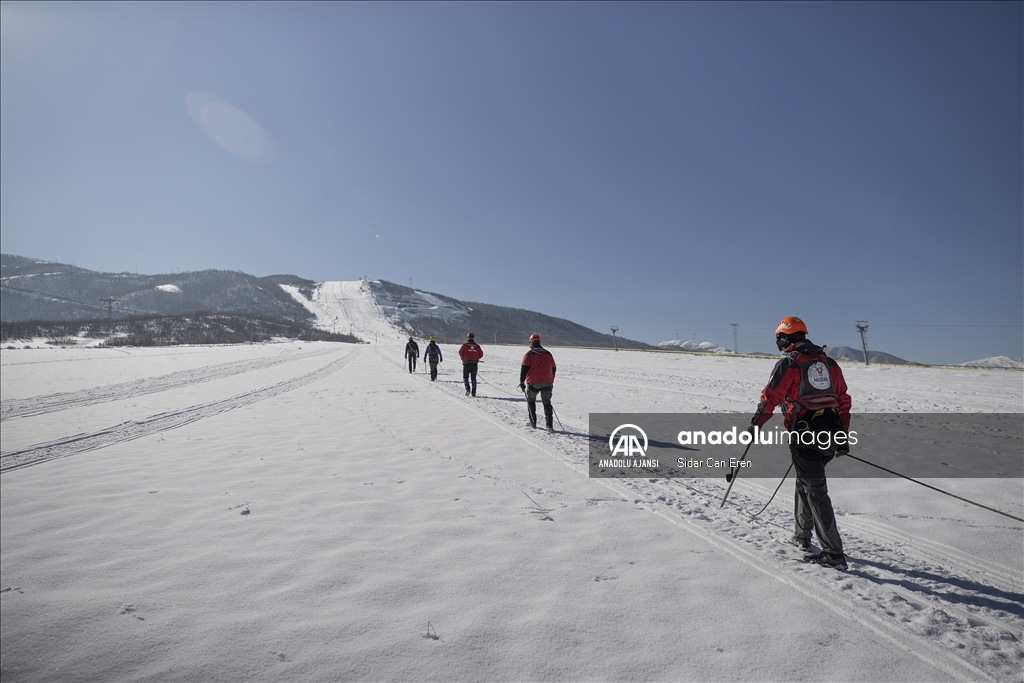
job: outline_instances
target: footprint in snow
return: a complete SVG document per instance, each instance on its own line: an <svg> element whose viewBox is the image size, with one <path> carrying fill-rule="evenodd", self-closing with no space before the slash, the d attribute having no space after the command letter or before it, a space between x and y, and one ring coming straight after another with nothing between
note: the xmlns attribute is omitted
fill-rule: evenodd
<svg viewBox="0 0 1024 683"><path fill-rule="evenodd" d="M135 618L140 621L144 621L146 619L134 613L136 610L132 604L123 604L120 609L119 614L124 615L129 615Z"/></svg>

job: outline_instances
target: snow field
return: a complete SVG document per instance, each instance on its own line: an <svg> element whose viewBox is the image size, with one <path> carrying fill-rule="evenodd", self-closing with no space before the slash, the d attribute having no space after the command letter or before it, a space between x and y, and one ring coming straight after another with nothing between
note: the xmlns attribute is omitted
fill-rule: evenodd
<svg viewBox="0 0 1024 683"><path fill-rule="evenodd" d="M1021 680L1024 591L1021 525L902 481L837 479L831 487L852 566L845 574L804 565L786 539L792 530L790 482L765 514L753 521L735 507L717 508L724 481L589 480L585 469L587 413L614 411L751 411L773 362L767 360L553 349L559 365L554 404L568 435L529 430L516 384L522 348L486 346L478 399L464 397L455 347L447 347L438 383L402 370L402 345L377 346L313 344L170 350L129 350L122 365L78 349L2 352L3 402L39 400L58 391L102 399L104 385L126 382L129 396L87 404L50 402L50 413L5 417L3 451L111 428L125 419L141 423L159 414L188 411L189 422L82 452L70 441L62 458L1 474L0 598L4 679L394 680ZM945 409L1020 411L1022 390L1016 373L845 367L857 410L862 396L873 397L879 411ZM1021 481L959 480L960 493L1022 515ZM777 481L739 479L731 497L747 509L759 510ZM199 382L186 372L236 363L238 371ZM40 367L28 359L58 358L42 373L58 385L32 384ZM265 366L286 351L297 359ZM424 638L428 619L441 638ZM75 379L64 388L62 364Z"/></svg>

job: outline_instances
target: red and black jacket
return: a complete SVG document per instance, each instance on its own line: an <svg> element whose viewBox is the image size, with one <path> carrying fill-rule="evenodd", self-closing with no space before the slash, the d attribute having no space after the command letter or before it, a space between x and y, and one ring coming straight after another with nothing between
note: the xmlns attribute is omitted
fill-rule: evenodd
<svg viewBox="0 0 1024 683"><path fill-rule="evenodd" d="M463 363L472 362L478 362L483 356L483 352L480 346L473 340L469 340L462 344L458 352L459 356Z"/></svg>
<svg viewBox="0 0 1024 683"><path fill-rule="evenodd" d="M827 357L822 348L804 339L787 348L785 357L778 361L767 384L762 391L760 402L752 419L752 424L761 427L770 419L776 406L782 405L785 427L790 430L801 419L821 408L834 408L838 413L844 428L848 430L850 422L850 411L852 402L847 392L847 386L840 367L833 359Z"/></svg>
<svg viewBox="0 0 1024 683"><path fill-rule="evenodd" d="M556 365L552 355L537 343L523 357L520 376L520 383L533 384L553 384L556 371Z"/></svg>

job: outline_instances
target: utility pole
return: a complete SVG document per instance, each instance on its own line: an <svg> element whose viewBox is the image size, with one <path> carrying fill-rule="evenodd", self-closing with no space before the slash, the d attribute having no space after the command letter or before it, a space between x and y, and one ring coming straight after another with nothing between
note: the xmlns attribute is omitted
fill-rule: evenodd
<svg viewBox="0 0 1024 683"><path fill-rule="evenodd" d="M868 327L868 321L856 321L855 325L860 334L865 365L869 365L868 354L865 334Z"/></svg>
<svg viewBox="0 0 1024 683"><path fill-rule="evenodd" d="M616 334L619 329L619 327L615 326L610 327L613 337L613 341L615 348L616 353L618 351L617 344L617 339Z"/></svg>
<svg viewBox="0 0 1024 683"><path fill-rule="evenodd" d="M409 279L410 284L409 286L411 290L412 288L413 278L411 277Z"/></svg>
<svg viewBox="0 0 1024 683"><path fill-rule="evenodd" d="M732 322L731 324L733 328L734 338L734 346L733 353L738 354L737 330L738 324Z"/></svg>
<svg viewBox="0 0 1024 683"><path fill-rule="evenodd" d="M112 308L113 304L121 300L113 297L109 297L100 301L107 304L108 312L108 325L109 333L113 335L112 322Z"/></svg>

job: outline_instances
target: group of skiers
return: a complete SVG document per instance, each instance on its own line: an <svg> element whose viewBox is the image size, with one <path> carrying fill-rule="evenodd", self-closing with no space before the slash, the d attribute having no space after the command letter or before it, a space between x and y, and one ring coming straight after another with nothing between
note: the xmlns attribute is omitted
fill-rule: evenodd
<svg viewBox="0 0 1024 683"><path fill-rule="evenodd" d="M779 360L762 392L748 431L762 427L771 417L775 408L781 405L786 430L849 431L851 402L841 368L807 337L807 326L799 317L787 316L778 323L776 330L776 346L785 356ZM825 467L833 458L849 453L849 446L842 445L823 450L815 445L802 445L798 442L790 446L792 459L796 472L795 499L795 530L790 542L805 552L804 559L808 562L843 570L848 568L825 478ZM532 334L529 339L530 347L521 362L519 387L526 397L530 425L537 427L536 398L541 396L547 429L553 429L552 392L557 366L551 353L542 347L540 335ZM476 396L478 365L484 354L471 331L458 351L463 365L463 380L467 396ZM437 380L437 364L443 360L440 348L431 336L423 358L430 366L431 381ZM410 372L415 371L419 348L411 336L405 350ZM812 529L821 547L820 553L811 552Z"/></svg>
<svg viewBox="0 0 1024 683"><path fill-rule="evenodd" d="M532 427L537 428L536 398L540 396L543 404L546 429L553 430L554 409L551 400L556 368L553 356L541 346L541 337L532 333L529 338L530 348L523 358L520 373L519 388L526 395L529 420ZM466 395L476 397L479 362L484 356L483 350L475 340L475 333L469 332L464 343L460 347L458 352L463 368L463 381ZM432 335L424 352L423 360L429 364L431 382L436 380L438 364L444 361L440 348ZM415 372L420 349L414 338L410 337L405 348L405 355L410 373Z"/></svg>

